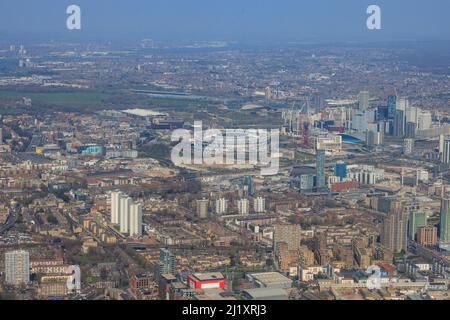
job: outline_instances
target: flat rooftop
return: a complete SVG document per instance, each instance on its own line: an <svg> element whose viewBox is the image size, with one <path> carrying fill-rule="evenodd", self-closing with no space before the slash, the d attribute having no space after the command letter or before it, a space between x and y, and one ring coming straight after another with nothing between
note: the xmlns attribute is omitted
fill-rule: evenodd
<svg viewBox="0 0 450 320"><path fill-rule="evenodd" d="M213 289L203 289L203 294L196 295L196 299L199 300L236 300L236 298L231 293L224 291L226 290L215 288L211 288Z"/></svg>
<svg viewBox="0 0 450 320"><path fill-rule="evenodd" d="M195 273L191 276L200 281L204 281L219 280L223 280L224 278L225 277L221 274L223 273L215 272L212 272L208 273Z"/></svg>
<svg viewBox="0 0 450 320"><path fill-rule="evenodd" d="M292 280L285 276L277 272L268 272L264 273L256 273L250 274L248 275L257 281L267 285L281 283L292 282Z"/></svg>
<svg viewBox="0 0 450 320"><path fill-rule="evenodd" d="M177 280L177 279L174 275L170 274L161 274L161 278L164 278L166 280Z"/></svg>
<svg viewBox="0 0 450 320"><path fill-rule="evenodd" d="M155 111L145 109L141 109L135 108L137 109L132 109L122 110L121 112L126 114L143 117L149 117L166 116L166 114Z"/></svg>
<svg viewBox="0 0 450 320"><path fill-rule="evenodd" d="M250 289L244 290L245 293L255 300L268 300L266 299L275 300L287 300L289 296L285 290L278 288L258 288L254 289Z"/></svg>

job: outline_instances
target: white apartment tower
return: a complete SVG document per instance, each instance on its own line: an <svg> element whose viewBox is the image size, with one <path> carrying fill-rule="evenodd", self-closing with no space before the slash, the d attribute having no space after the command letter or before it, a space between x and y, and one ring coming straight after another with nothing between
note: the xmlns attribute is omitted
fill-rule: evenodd
<svg viewBox="0 0 450 320"><path fill-rule="evenodd" d="M220 198L216 200L215 204L216 210L215 210L217 215L222 215L227 213L228 205L228 200L227 200L224 198Z"/></svg>
<svg viewBox="0 0 450 320"><path fill-rule="evenodd" d="M30 281L30 273L29 252L21 250L22 251L14 251L5 253L5 277L6 283L10 285L17 286L24 284L28 284Z"/></svg>
<svg viewBox="0 0 450 320"><path fill-rule="evenodd" d="M130 208L129 225L129 233L130 237L138 237L142 236L142 204L140 203L134 203L136 204L131 204Z"/></svg>
<svg viewBox="0 0 450 320"><path fill-rule="evenodd" d="M246 215L249 214L249 201L246 199L241 199L237 201L238 213L238 214L242 215Z"/></svg>
<svg viewBox="0 0 450 320"><path fill-rule="evenodd" d="M265 212L265 198L261 197L258 197L254 199L254 212L257 213L261 213Z"/></svg>
<svg viewBox="0 0 450 320"><path fill-rule="evenodd" d="M119 224L120 222L119 218L120 216L120 200L123 195L122 192L118 191L115 191L111 192L111 223L114 224Z"/></svg>
<svg viewBox="0 0 450 320"><path fill-rule="evenodd" d="M128 197L121 197L120 200L120 232L123 233L129 233L130 221L130 209L133 202L132 198Z"/></svg>

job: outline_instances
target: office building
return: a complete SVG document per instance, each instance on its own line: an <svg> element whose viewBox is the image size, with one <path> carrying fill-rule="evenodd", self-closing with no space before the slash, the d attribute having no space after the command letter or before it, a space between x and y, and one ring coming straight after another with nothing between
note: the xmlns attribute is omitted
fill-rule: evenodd
<svg viewBox="0 0 450 320"><path fill-rule="evenodd" d="M417 125L418 112L418 108L410 106L406 108L405 113L405 119L406 123L408 122L415 123L413 124Z"/></svg>
<svg viewBox="0 0 450 320"><path fill-rule="evenodd" d="M406 112L407 109L409 109L409 100L405 98L397 98L397 105L396 103L397 110L401 110Z"/></svg>
<svg viewBox="0 0 450 320"><path fill-rule="evenodd" d="M381 242L384 247L390 250L394 253L399 253L407 250L408 238L408 227L409 213L405 211L402 202L395 202L391 204L391 209L387 216L383 218L382 223L381 238Z"/></svg>
<svg viewBox="0 0 450 320"><path fill-rule="evenodd" d="M382 145L384 142L384 138L386 127L386 126L385 122L372 122L367 124L366 137L366 145L369 147L373 147Z"/></svg>
<svg viewBox="0 0 450 320"><path fill-rule="evenodd" d="M377 107L376 120L379 121L383 121L388 120L389 110L388 106L379 106Z"/></svg>
<svg viewBox="0 0 450 320"><path fill-rule="evenodd" d="M367 110L363 111L357 111L352 118L351 125L352 129L357 131L364 132L368 129L368 123L375 121L375 112L370 110Z"/></svg>
<svg viewBox="0 0 450 320"><path fill-rule="evenodd" d="M5 283L9 285L16 286L27 284L30 282L30 271L29 252L21 250L19 251L5 252Z"/></svg>
<svg viewBox="0 0 450 320"><path fill-rule="evenodd" d="M442 162L446 164L450 164L450 137L445 137L443 144Z"/></svg>
<svg viewBox="0 0 450 320"><path fill-rule="evenodd" d="M244 189L244 196L248 196L252 197L254 195L255 191L253 177L249 176L244 176L243 180L242 181L242 185Z"/></svg>
<svg viewBox="0 0 450 320"><path fill-rule="evenodd" d="M450 244L450 198L445 197L441 199L440 220L440 243L443 244Z"/></svg>
<svg viewBox="0 0 450 320"><path fill-rule="evenodd" d="M358 102L359 110L367 110L369 107L369 103L370 95L368 91L361 91L359 94L358 98Z"/></svg>
<svg viewBox="0 0 450 320"><path fill-rule="evenodd" d="M416 240L417 230L420 227L426 226L427 224L427 218L428 220L427 214L425 211L421 210L419 205L420 204L412 202L414 203L405 204L404 209L407 212L409 212L409 221L408 238L411 240Z"/></svg>
<svg viewBox="0 0 450 320"><path fill-rule="evenodd" d="M402 138L404 136L405 130L405 118L404 111L400 110L397 110L395 114L394 127L394 136L398 138Z"/></svg>
<svg viewBox="0 0 450 320"><path fill-rule="evenodd" d="M432 116L431 112L427 111L419 110L417 117L417 130L426 130L431 128L432 126Z"/></svg>
<svg viewBox="0 0 450 320"><path fill-rule="evenodd" d="M405 137L408 138L414 138L416 134L416 124L412 122L406 122L405 129Z"/></svg>
<svg viewBox="0 0 450 320"><path fill-rule="evenodd" d="M387 114L388 119L394 119L395 113L396 113L397 103L397 96L394 94L388 96Z"/></svg>
<svg viewBox="0 0 450 320"><path fill-rule="evenodd" d="M207 273L196 273L192 274L187 277L187 286L192 289L215 289L213 288L220 289L225 289L225 278L221 273L217 272L209 272Z"/></svg>
<svg viewBox="0 0 450 320"><path fill-rule="evenodd" d="M316 186L317 190L321 190L325 189L326 185L325 170L325 150L317 150L316 155Z"/></svg>
<svg viewBox="0 0 450 320"><path fill-rule="evenodd" d="M315 178L316 170L313 168L305 166L301 166L299 167L295 167L292 172L293 178L291 182L291 186L295 189L299 190L302 194L303 193L313 192L315 182Z"/></svg>
<svg viewBox="0 0 450 320"><path fill-rule="evenodd" d="M167 274L175 274L175 268L176 262L175 255L174 255L168 250L164 248L162 248L161 250L160 248L159 267L159 273L160 275Z"/></svg>
<svg viewBox="0 0 450 320"><path fill-rule="evenodd" d="M343 162L337 162L335 168L335 176L340 178L340 181L342 181L347 178L347 165Z"/></svg>

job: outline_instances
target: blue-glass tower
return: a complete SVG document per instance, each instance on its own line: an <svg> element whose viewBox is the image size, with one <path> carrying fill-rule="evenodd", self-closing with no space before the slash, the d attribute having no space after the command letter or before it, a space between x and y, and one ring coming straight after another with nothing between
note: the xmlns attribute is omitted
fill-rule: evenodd
<svg viewBox="0 0 450 320"><path fill-rule="evenodd" d="M336 163L335 170L335 176L339 177L341 182L342 181L347 177L347 166L346 164L341 162L342 163Z"/></svg>
<svg viewBox="0 0 450 320"><path fill-rule="evenodd" d="M390 119L394 119L396 112L397 98L398 97L394 95L390 95L389 97L388 95L388 118Z"/></svg>

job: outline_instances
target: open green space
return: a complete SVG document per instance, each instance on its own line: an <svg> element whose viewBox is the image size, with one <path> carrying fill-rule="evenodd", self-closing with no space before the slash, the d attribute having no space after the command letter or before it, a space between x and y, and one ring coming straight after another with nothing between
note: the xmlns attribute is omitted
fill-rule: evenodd
<svg viewBox="0 0 450 320"><path fill-rule="evenodd" d="M19 99L23 97L31 98L33 103L41 103L55 105L97 105L101 104L101 103L110 96L107 94L90 91L44 91L42 92L22 90L0 90L0 99Z"/></svg>

